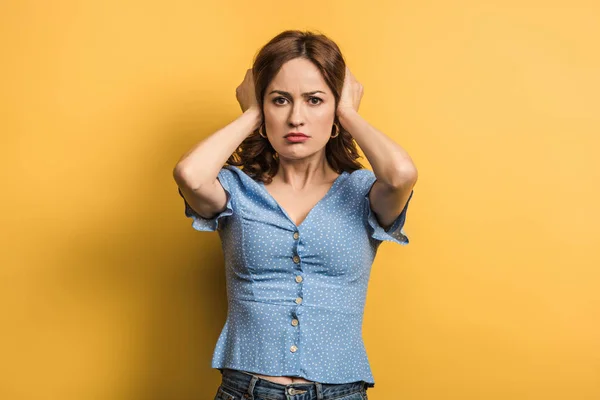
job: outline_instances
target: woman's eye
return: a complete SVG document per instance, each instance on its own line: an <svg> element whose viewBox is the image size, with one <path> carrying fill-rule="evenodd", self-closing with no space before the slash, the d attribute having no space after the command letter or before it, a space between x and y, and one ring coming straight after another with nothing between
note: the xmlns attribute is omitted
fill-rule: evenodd
<svg viewBox="0 0 600 400"><path fill-rule="evenodd" d="M309 100L310 101L312 105L317 105L321 103L322 101L323 100L317 97L310 97ZM278 101L282 100L287 101L287 99L283 97L278 97L273 100L273 102L277 105L282 105L286 102L282 103ZM315 104L314 100L318 100L317 101Z"/></svg>

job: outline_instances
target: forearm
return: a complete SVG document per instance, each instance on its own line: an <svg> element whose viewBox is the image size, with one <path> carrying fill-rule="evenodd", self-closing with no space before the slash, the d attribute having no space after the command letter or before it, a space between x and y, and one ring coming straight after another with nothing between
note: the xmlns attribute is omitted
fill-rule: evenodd
<svg viewBox="0 0 600 400"><path fill-rule="evenodd" d="M355 111L344 111L338 117L344 128L350 133L362 150L373 169L373 171L378 180L395 187L401 186L408 182L414 182L417 178L417 169L408 153L398 144L386 135L372 126Z"/></svg>
<svg viewBox="0 0 600 400"><path fill-rule="evenodd" d="M235 120L193 146L190 150L183 155L177 163L173 171L173 176L178 183L184 183L193 188L197 188L206 183L214 183L220 170L230 156L240 145L243 141L252 131L260 126L261 117L260 110L251 108L247 110Z"/></svg>

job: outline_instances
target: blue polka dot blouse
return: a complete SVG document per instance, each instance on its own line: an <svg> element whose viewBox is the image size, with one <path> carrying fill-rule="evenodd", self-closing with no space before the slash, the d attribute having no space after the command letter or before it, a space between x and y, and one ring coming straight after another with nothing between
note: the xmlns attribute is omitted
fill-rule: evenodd
<svg viewBox="0 0 600 400"><path fill-rule="evenodd" d="M226 209L211 219L200 217L185 200L185 215L193 220L192 227L199 231L219 231L224 256L228 306L228 314L213 353L212 368L228 368L272 376L294 376L324 383L347 383L361 380L374 388L374 381L362 337L363 314L371 266L382 240L406 245L410 242L403 228L412 192L404 209L387 231L382 228L371 210L368 193L376 178L372 170L362 169L340 174L327 193L311 210L298 227L260 182L255 181L239 167L226 165L217 176L227 195Z"/></svg>

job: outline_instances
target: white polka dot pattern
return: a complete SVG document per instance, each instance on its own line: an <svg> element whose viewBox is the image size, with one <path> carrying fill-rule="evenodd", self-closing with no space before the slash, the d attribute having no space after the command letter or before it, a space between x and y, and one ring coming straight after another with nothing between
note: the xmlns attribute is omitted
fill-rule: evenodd
<svg viewBox="0 0 600 400"><path fill-rule="evenodd" d="M404 209L387 231L380 226L370 207L368 194L376 178L372 171L365 169L341 173L327 193L313 208L298 227L287 213L268 192L262 182L255 181L237 166L226 166L220 170L218 178L228 197L226 209L211 219L202 218L185 202L185 215L193 219L192 227L199 231L219 231L224 255L228 302L228 315L215 347L212 360L212 368L228 368L275 376L295 376L323 383L345 383L363 380L373 387L374 381L362 337L363 314L371 267L379 246L384 240L406 245L410 242L403 229L411 196Z"/></svg>

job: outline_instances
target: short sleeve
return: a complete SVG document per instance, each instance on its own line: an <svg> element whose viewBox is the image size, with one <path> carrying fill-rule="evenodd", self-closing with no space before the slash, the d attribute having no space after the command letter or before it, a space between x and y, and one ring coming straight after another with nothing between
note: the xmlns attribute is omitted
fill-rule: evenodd
<svg viewBox="0 0 600 400"><path fill-rule="evenodd" d="M219 171L217 178L221 184L226 193L227 199L225 210L216 215L212 218L208 219L201 216L191 207L185 199L180 189L178 188L179 195L184 199L185 207L185 216L192 219L192 227L199 231L216 231L220 229L229 216L233 215L234 209L233 197L236 193L235 186L235 178L234 172L224 167Z"/></svg>
<svg viewBox="0 0 600 400"><path fill-rule="evenodd" d="M407 209L414 192L414 190L412 190L404 208L399 215L393 222L391 226L386 230L380 225L373 210L372 212L369 196L370 189L376 180L375 176L371 173L367 180L364 190L364 201L366 221L369 227L370 236L375 239L381 241L389 241L403 245L409 244L409 239L404 229L406 219Z"/></svg>

